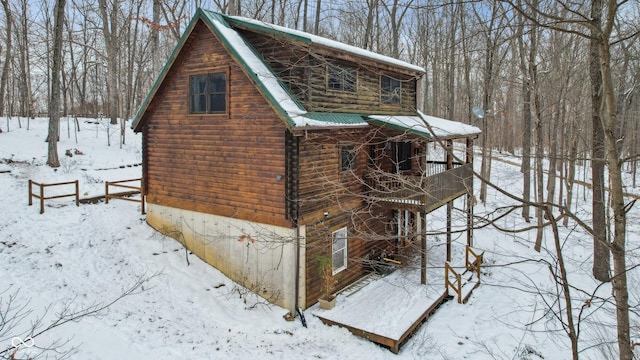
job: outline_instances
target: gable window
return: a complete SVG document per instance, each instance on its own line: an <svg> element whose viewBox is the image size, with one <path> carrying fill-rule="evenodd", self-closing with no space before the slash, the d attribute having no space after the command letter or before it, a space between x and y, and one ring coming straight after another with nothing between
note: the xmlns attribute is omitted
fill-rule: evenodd
<svg viewBox="0 0 640 360"><path fill-rule="evenodd" d="M381 89L381 102L384 104L400 104L400 98L401 84L400 80L387 76L381 75L380 79Z"/></svg>
<svg viewBox="0 0 640 360"><path fill-rule="evenodd" d="M356 89L357 69L347 68L334 65L329 65L327 69L327 90L355 93Z"/></svg>
<svg viewBox="0 0 640 360"><path fill-rule="evenodd" d="M189 113L193 114L216 113L226 113L227 107L227 75L224 71L218 73L214 73L194 75L190 76Z"/></svg>
<svg viewBox="0 0 640 360"><path fill-rule="evenodd" d="M340 171L343 172L345 171L354 170L356 167L355 161L356 157L355 147L352 145L344 145L340 147Z"/></svg>
<svg viewBox="0 0 640 360"><path fill-rule="evenodd" d="M347 268L347 227L344 227L332 233L332 271L334 275L343 270Z"/></svg>

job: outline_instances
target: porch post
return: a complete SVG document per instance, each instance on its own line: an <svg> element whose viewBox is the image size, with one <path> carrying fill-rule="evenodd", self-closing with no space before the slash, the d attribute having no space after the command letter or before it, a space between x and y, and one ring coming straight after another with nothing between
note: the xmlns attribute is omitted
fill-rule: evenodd
<svg viewBox="0 0 640 360"><path fill-rule="evenodd" d="M473 186L474 182L473 171L470 182L468 185L468 189L466 198L467 202L467 246L473 246ZM468 137L466 143L466 163L471 165L473 168L473 138Z"/></svg>
<svg viewBox="0 0 640 360"><path fill-rule="evenodd" d="M427 280L427 230L426 212L422 215L419 211L417 214L417 224L419 231L420 240L421 246L421 284L426 286Z"/></svg>
<svg viewBox="0 0 640 360"><path fill-rule="evenodd" d="M446 217L447 215L446 224L447 239L446 250L446 257L447 261L451 262L451 252L452 236L451 232L452 228L452 217L453 199L447 203L446 210ZM446 160L446 170L448 171L452 170L453 166L453 158L452 154L453 148L453 141L449 139L450 140L446 140L446 147L447 147L445 156Z"/></svg>

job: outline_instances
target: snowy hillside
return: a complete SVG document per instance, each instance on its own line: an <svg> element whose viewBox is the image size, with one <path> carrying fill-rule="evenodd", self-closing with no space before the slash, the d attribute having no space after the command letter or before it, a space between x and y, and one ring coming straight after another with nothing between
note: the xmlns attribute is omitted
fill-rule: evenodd
<svg viewBox="0 0 640 360"><path fill-rule="evenodd" d="M71 197L47 201L44 214L39 214L39 205L28 206L28 180L46 183L79 180L81 199L104 194L104 182L141 177L141 137L127 130L126 145L118 146L119 130L91 119L80 119L81 132L76 132L62 119L59 148L62 166L54 170L46 165L46 119L28 120L2 120L0 138L0 272L0 313L17 322L0 329L0 350L4 358L13 352L16 338L24 341L31 333L32 322L42 319L35 332L41 331L63 314L99 308L110 303L141 281L140 286L99 313L57 326L34 339L32 348L19 344L16 359L41 354L56 358L69 352L72 359L513 359L570 359L570 344L559 320L547 307L559 311L563 306L550 270L555 270L553 239L549 230L541 254L532 250L536 232L503 233L490 226L475 230L475 247L485 250L486 265L482 283L465 306L452 301L443 305L396 355L343 329L323 325L313 314L315 306L305 312L309 328L304 328L298 319L289 323L282 318L288 311L268 304L184 250L178 242L158 234L146 224L138 203L117 200L77 206ZM568 266L576 321L580 315L580 356L585 359L609 359L608 346L615 349L615 321L609 284L599 286L591 277L591 237L573 223L560 229L564 255ZM491 179L513 194L521 194L522 179L517 167L494 159ZM639 264L639 212L635 206L629 211L629 267ZM490 189L487 204L477 204L476 215L503 213L512 200ZM589 220L590 193L576 186L577 215ZM505 229L525 227L518 209L498 222ZM630 306L639 305L638 272L630 271ZM637 316L633 317L632 338L639 339ZM431 224L442 223L442 216L435 212ZM442 234L429 239L437 244ZM107 134L111 134L111 146L107 146ZM68 148L74 157L63 155Z"/></svg>

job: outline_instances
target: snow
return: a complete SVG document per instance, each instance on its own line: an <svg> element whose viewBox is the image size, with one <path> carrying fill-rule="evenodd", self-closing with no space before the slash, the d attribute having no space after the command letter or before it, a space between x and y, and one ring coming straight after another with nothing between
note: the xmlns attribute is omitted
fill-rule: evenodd
<svg viewBox="0 0 640 360"><path fill-rule="evenodd" d="M292 29L277 25L263 22L262 21L238 16L230 16L230 18L240 21L275 30L282 33L289 34L307 39L312 43L318 45L337 50L340 52L345 52L396 66L408 69L422 73L425 73L425 69L419 66L415 65L387 56L376 53L357 47L323 37L298 30Z"/></svg>
<svg viewBox="0 0 640 360"><path fill-rule="evenodd" d="M204 13L209 15L208 18L218 32L226 39L226 43L230 46L247 65L250 71L254 72L257 77L267 91L271 94L278 105L291 117L306 113L292 98L278 79L259 57L252 50L245 42L242 36L226 24L218 20L218 17L211 15L211 13L205 11Z"/></svg>
<svg viewBox="0 0 640 360"><path fill-rule="evenodd" d="M405 116L383 115L369 115L370 118L384 123L390 125L399 127L423 134L432 137L442 138L460 135L462 136L469 135L475 135L481 132L479 128L459 122L444 119L428 115L418 111L418 116Z"/></svg>
<svg viewBox="0 0 640 360"><path fill-rule="evenodd" d="M425 286L420 285L420 268L405 267L397 270L387 276L368 284L356 292L340 294L337 298L336 307L330 310L317 310L313 313L332 321L392 339L399 340L415 321L425 313L434 302L442 296L445 291L444 282L444 272L439 268L430 268L428 272L429 285ZM432 256L428 259L430 264L441 264L441 259Z"/></svg>
<svg viewBox="0 0 640 360"><path fill-rule="evenodd" d="M5 309L10 295L15 295L14 305L29 311L13 329L0 330L0 351L10 348L13 337L27 338L30 323L41 317L46 326L66 306L74 311L112 301L142 277L147 279L141 288L95 315L61 325L34 339L36 346L46 348L56 341L63 342L59 351L74 350L73 359L323 359L490 359L570 359L570 344L558 320L545 308L545 302L557 308L556 288L548 263L555 264L551 232L546 233L541 254L532 250L536 232L502 233L489 226L474 231L474 247L486 252L481 282L465 305L450 300L436 311L397 354L351 334L344 328L324 326L314 314L316 306L305 311L308 328L304 328L298 319L290 323L282 319L287 310L266 303L194 256L187 254L179 243L156 232L146 224L138 203L114 200L109 203L76 206L73 197L47 201L44 215L37 206L27 206L27 180L49 183L79 179L81 198L104 194L104 182L141 177L141 137L127 128L126 145L118 146L119 127L107 126L105 120L80 119L81 132L67 131L67 120L62 120L59 148L63 164L56 172L46 165L46 119L27 120L0 119L0 170L0 186L4 189L0 206L0 309ZM616 358L607 352L607 344L616 342L610 284L599 285L591 276L591 238L572 222L560 228L571 284L574 310L581 310L580 359ZM492 164L492 181L517 195L522 189L522 178L518 167L501 160L518 163L519 157L495 153ZM628 212L628 267L638 265L639 211L634 205ZM502 214L514 201L489 188L487 203L475 206L475 215ZM584 219L589 219L590 192L577 185L574 191L574 212ZM446 225L442 208L428 215L429 231L442 232ZM528 226L516 211L497 222L508 230ZM638 305L638 269L628 271L631 307ZM445 235L432 233L428 239L434 253L443 246ZM455 210L453 228L464 226L464 213ZM466 243L464 232L453 235L454 249ZM36 348L20 347L17 354L23 358L38 352ZM361 320L369 308L363 304L353 320ZM65 149L79 149L84 155L64 156ZM589 307L585 305L590 293L596 294ZM435 261L429 271L443 271ZM634 326L631 337L637 341L640 336ZM382 320L400 321L378 313ZM632 314L632 325L638 325L638 317ZM463 202L455 201L454 208L463 208ZM107 146L107 132L111 137L111 146ZM364 288L349 298L363 294Z"/></svg>

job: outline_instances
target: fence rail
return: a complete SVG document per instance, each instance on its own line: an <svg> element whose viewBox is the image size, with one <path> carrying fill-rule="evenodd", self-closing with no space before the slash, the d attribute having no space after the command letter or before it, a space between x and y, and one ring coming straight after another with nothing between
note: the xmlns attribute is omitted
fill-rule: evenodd
<svg viewBox="0 0 640 360"><path fill-rule="evenodd" d="M462 282L461 275L457 272L455 270L449 263L450 262L445 262L445 285L447 292L450 287L457 295L458 303L462 303ZM449 274L451 273L456 280L453 283L450 279Z"/></svg>
<svg viewBox="0 0 640 360"><path fill-rule="evenodd" d="M143 180L140 177L135 179L131 179L109 182L105 182L105 204L109 204L109 199L117 199L141 203L141 213L144 214L146 213L145 208L145 200L144 196L141 191L141 186L129 185L124 185L127 183L139 182ZM110 193L110 187L119 188L130 189L134 191L114 193ZM136 193L141 193L140 199L133 198L127 197Z"/></svg>
<svg viewBox="0 0 640 360"><path fill-rule="evenodd" d="M466 246L465 255L465 265L468 270L476 273L478 281L480 281L481 272L481 268L483 261L484 252L477 254L470 246ZM472 256L470 260L470 255Z"/></svg>
<svg viewBox="0 0 640 360"><path fill-rule="evenodd" d="M40 214L44 214L44 201L47 200L75 196L76 202L76 206L79 206L79 184L78 180L67 182L46 184L35 182L29 179L29 206L33 205L33 197L38 198L40 203ZM70 185L75 185L75 193L64 194L60 195L56 195L45 197L45 188L48 187ZM38 195L33 192L33 187L34 185L40 188Z"/></svg>

